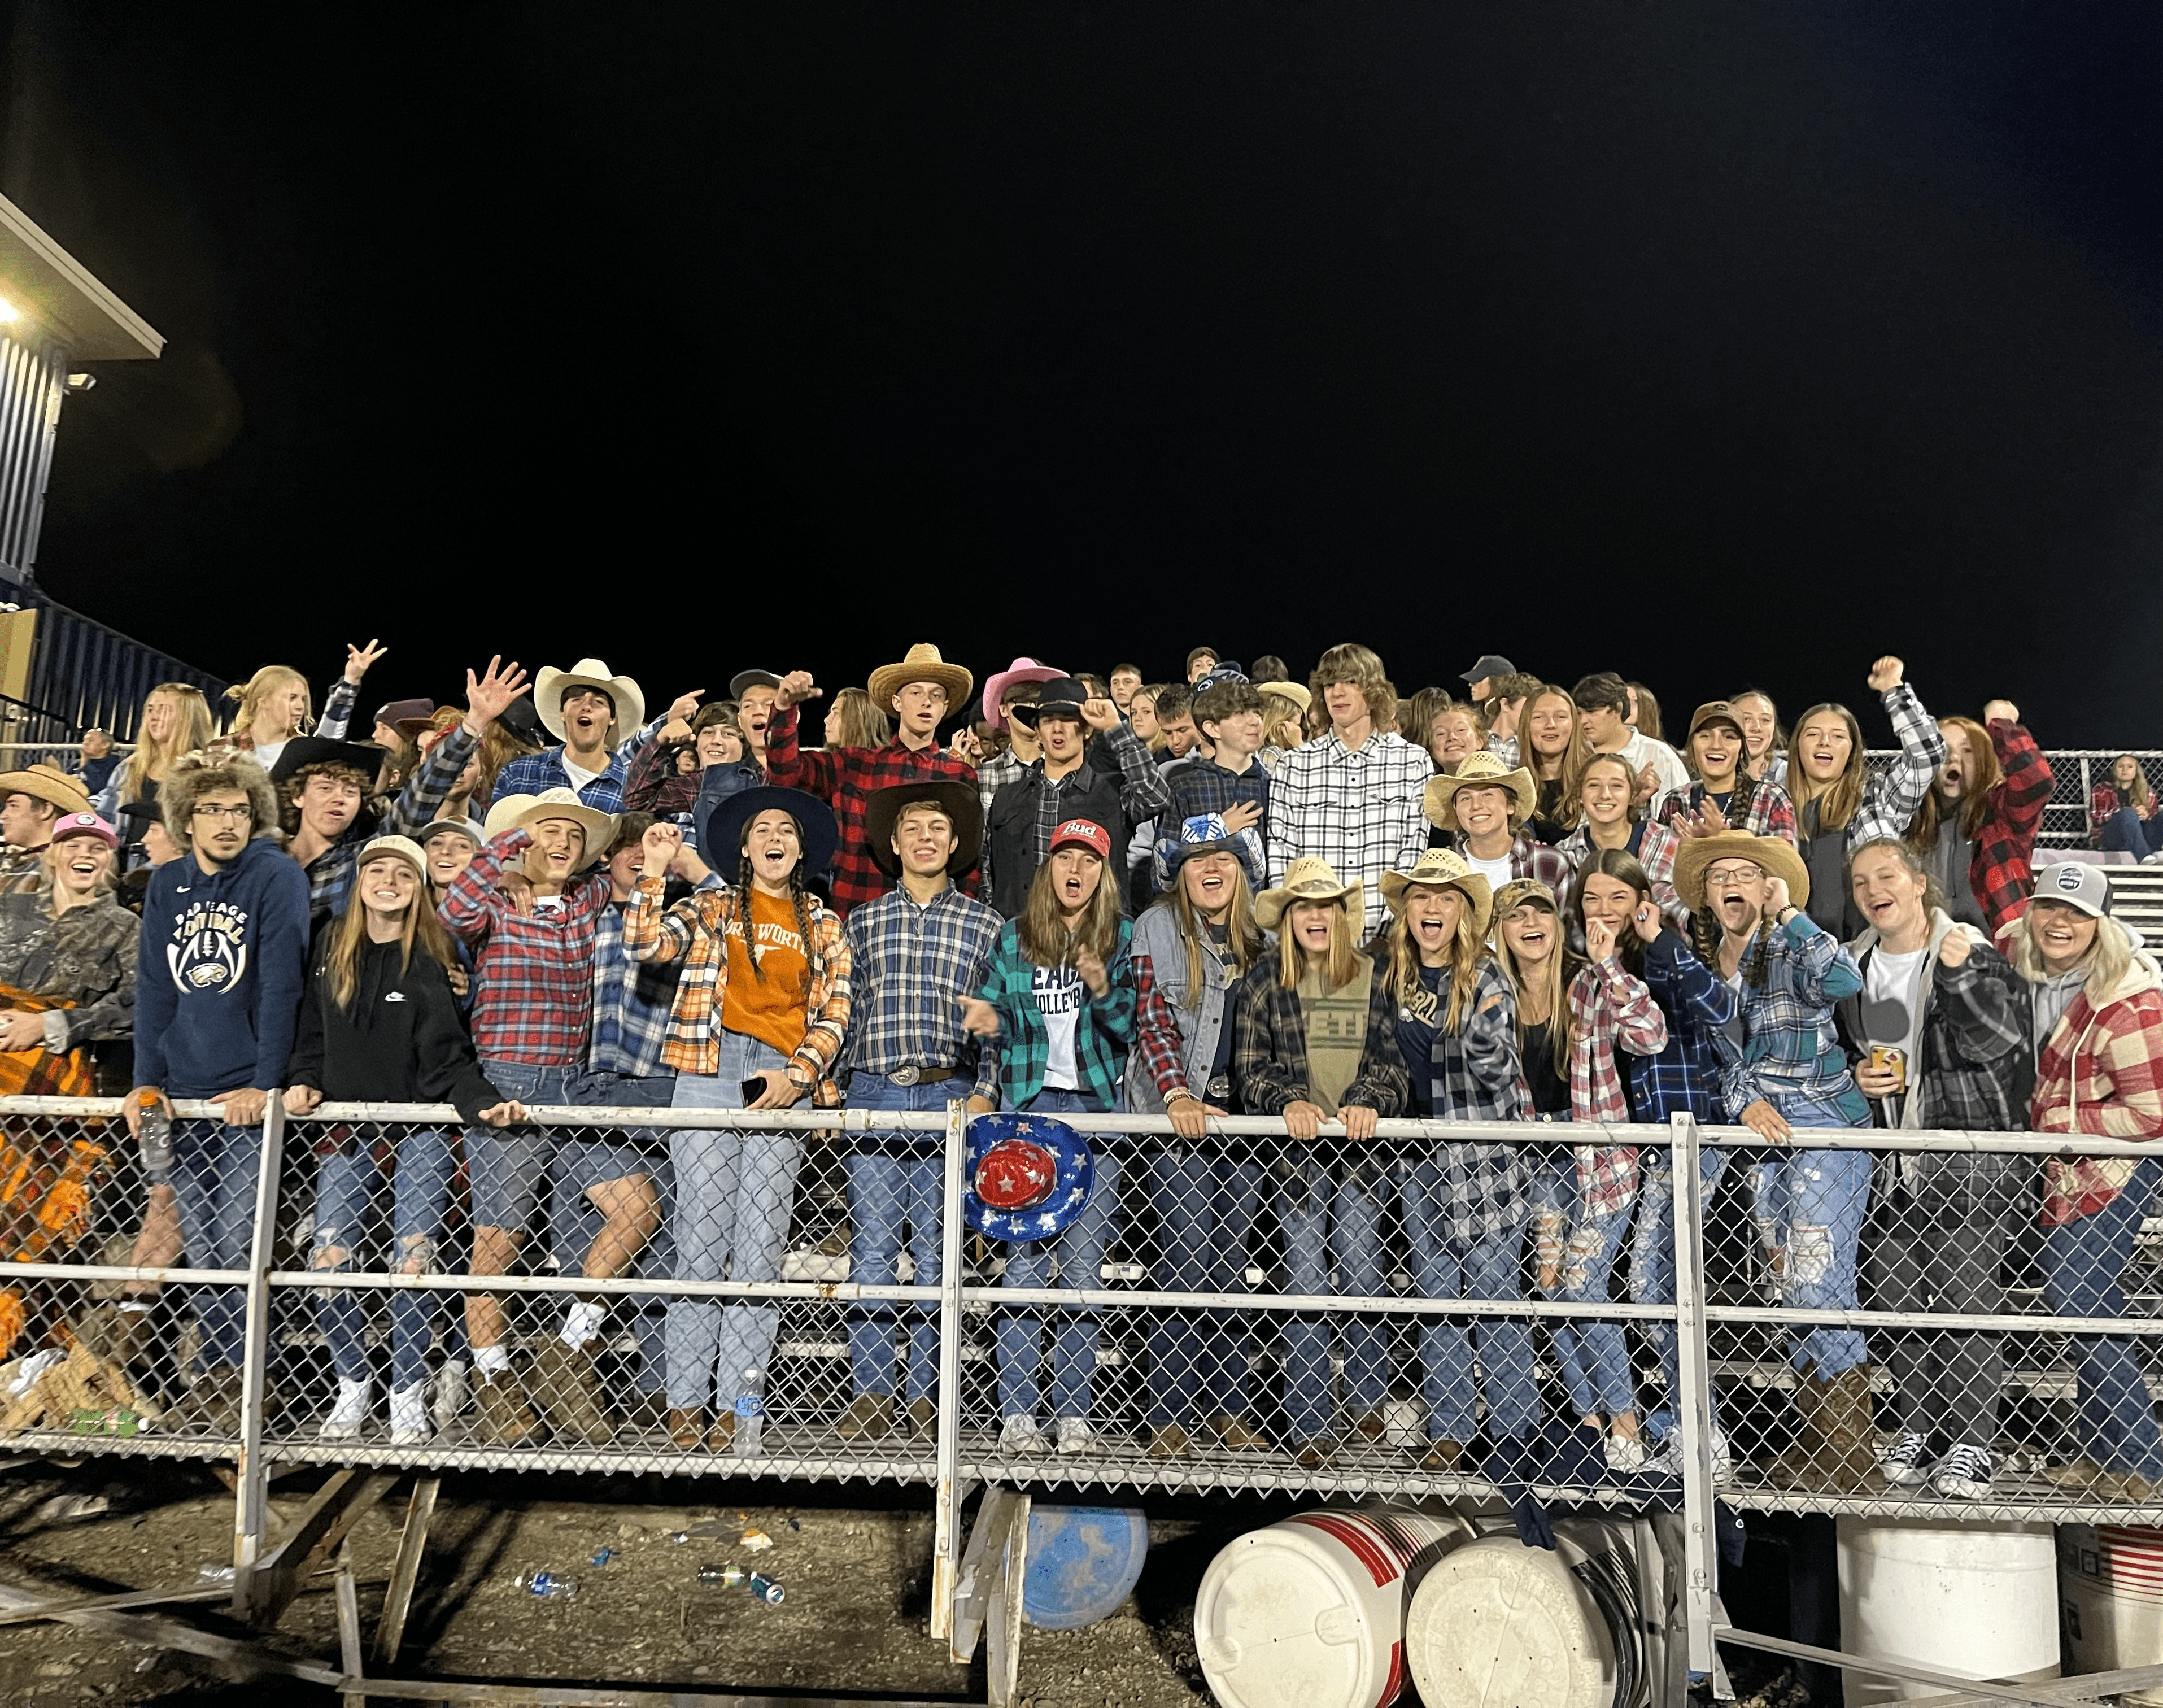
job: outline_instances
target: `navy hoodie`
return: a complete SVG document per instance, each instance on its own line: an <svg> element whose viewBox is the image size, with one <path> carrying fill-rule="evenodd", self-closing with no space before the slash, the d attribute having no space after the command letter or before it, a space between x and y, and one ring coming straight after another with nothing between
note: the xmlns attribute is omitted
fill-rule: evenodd
<svg viewBox="0 0 2163 1708"><path fill-rule="evenodd" d="M216 872L205 875L191 853L156 869L149 881L143 909L135 1029L136 1082L178 1098L202 1098L248 1087L267 1089L284 1084L303 988L309 934L310 888L304 870L270 837L259 837Z"/></svg>

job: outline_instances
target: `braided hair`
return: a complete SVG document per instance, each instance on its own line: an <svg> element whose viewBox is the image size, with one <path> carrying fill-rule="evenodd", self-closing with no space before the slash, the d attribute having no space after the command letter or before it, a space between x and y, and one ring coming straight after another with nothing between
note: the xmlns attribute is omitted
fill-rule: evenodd
<svg viewBox="0 0 2163 1708"><path fill-rule="evenodd" d="M1722 930L1714 910L1707 904L1699 907L1691 915L1691 946L1697 957L1717 975ZM1769 956L1763 948L1773 928L1770 920L1762 918L1737 966L1746 984L1753 988L1763 989L1769 976Z"/></svg>
<svg viewBox="0 0 2163 1708"><path fill-rule="evenodd" d="M762 959L750 910L754 886L752 862L749 854L740 852L739 877L723 919L724 932L731 916L737 921L755 980L763 982ZM814 975L819 969L809 915L809 897L805 884L804 862L800 856L788 874L788 893L806 959ZM797 825L800 848L802 840L801 825Z"/></svg>

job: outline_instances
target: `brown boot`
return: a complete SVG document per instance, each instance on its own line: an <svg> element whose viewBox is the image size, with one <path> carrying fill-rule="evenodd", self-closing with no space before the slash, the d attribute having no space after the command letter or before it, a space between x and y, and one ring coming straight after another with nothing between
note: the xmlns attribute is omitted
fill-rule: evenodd
<svg viewBox="0 0 2163 1708"><path fill-rule="evenodd" d="M1459 1469L1463 1454L1462 1444L1449 1438L1434 1438L1430 1440L1419 1462L1421 1469L1432 1474L1449 1475L1456 1473Z"/></svg>
<svg viewBox="0 0 2163 1708"><path fill-rule="evenodd" d="M533 1394L554 1433L589 1445L602 1445L614 1440L617 1425L605 1408L603 1388L594 1356L588 1347L569 1348L555 1334L544 1339L533 1360Z"/></svg>
<svg viewBox="0 0 2163 1708"><path fill-rule="evenodd" d="M667 1425L668 1438L673 1446L683 1451L695 1451L702 1443L705 1428L703 1408L672 1408L668 1411Z"/></svg>
<svg viewBox="0 0 2163 1708"><path fill-rule="evenodd" d="M1818 1421L1823 1396L1823 1385L1816 1380L1814 1363L1798 1373L1789 1397L1796 1421L1789 1446L1764 1463L1767 1477L1776 1485L1802 1490L1815 1490L1818 1486L1818 1469L1825 1451Z"/></svg>
<svg viewBox="0 0 2163 1708"><path fill-rule="evenodd" d="M717 1454L732 1454L736 1424L736 1418L732 1410L725 1409L718 1412L707 1441L708 1452Z"/></svg>
<svg viewBox="0 0 2163 1708"><path fill-rule="evenodd" d="M1875 1452L1876 1431L1869 1366L1863 1365L1845 1370L1825 1384L1820 1416L1820 1427L1824 1442L1825 1474L1834 1487L1845 1495L1882 1491L1886 1485Z"/></svg>
<svg viewBox="0 0 2163 1708"><path fill-rule="evenodd" d="M474 1389L478 1413L475 1433L482 1441L495 1445L520 1446L534 1441L542 1429L515 1369L482 1373Z"/></svg>
<svg viewBox="0 0 2163 1708"><path fill-rule="evenodd" d="M1209 1419L1209 1427L1226 1449L1237 1453L1266 1450L1270 1445L1267 1438L1244 1415L1227 1412L1219 1414Z"/></svg>
<svg viewBox="0 0 2163 1708"><path fill-rule="evenodd" d="M894 1431L894 1402L892 1395L865 1393L858 1396L837 1422L837 1433L843 1439L867 1441L884 1438Z"/></svg>
<svg viewBox="0 0 2163 1708"><path fill-rule="evenodd" d="M1147 1457L1160 1460L1190 1459L1193 1454L1193 1443L1191 1433L1184 1428L1176 1424L1153 1427L1146 1449Z"/></svg>
<svg viewBox="0 0 2163 1708"><path fill-rule="evenodd" d="M921 1439L932 1438L935 1433L938 1417L937 1404L927 1396L910 1402L906 1409L905 1417L908 1433L912 1438Z"/></svg>

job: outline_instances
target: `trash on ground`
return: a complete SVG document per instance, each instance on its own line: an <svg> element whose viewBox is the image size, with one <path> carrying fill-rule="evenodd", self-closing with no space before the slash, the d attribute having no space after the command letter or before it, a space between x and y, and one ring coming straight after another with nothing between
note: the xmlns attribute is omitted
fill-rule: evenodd
<svg viewBox="0 0 2163 1708"><path fill-rule="evenodd" d="M774 1545L772 1538L762 1528L751 1528L743 1532L740 1538L739 1546L746 1551L755 1553L771 1549Z"/></svg>
<svg viewBox="0 0 2163 1708"><path fill-rule="evenodd" d="M516 1586L537 1597L569 1599L578 1595L579 1587L575 1580L566 1579L544 1570L538 1570L520 1574L516 1580Z"/></svg>
<svg viewBox="0 0 2163 1708"><path fill-rule="evenodd" d="M596 1566L605 1566L620 1552L615 1549L605 1546L597 1550L590 1558L590 1563Z"/></svg>
<svg viewBox="0 0 2163 1708"><path fill-rule="evenodd" d="M206 1585L230 1585L235 1582L235 1568L230 1564L219 1565L206 1564L199 1566L197 1572L197 1582Z"/></svg>
<svg viewBox="0 0 2163 1708"><path fill-rule="evenodd" d="M52 1525L79 1522L109 1513L112 1503L109 1497L102 1495L68 1494L53 1496L36 1508L35 1517L41 1524Z"/></svg>

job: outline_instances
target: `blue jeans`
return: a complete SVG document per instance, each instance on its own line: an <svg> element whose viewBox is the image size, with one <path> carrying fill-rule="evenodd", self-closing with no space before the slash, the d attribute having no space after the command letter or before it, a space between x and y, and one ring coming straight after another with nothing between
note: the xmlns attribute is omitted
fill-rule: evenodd
<svg viewBox="0 0 2163 1708"><path fill-rule="evenodd" d="M1146 1160L1150 1198L1157 1221L1158 1263L1151 1284L1158 1291L1228 1293L1245 1291L1249 1249L1261 1202L1263 1171L1260 1163L1197 1149L1155 1150ZM1149 1423L1158 1428L1228 1414L1245 1419L1251 1411L1248 1361L1252 1335L1238 1312L1202 1310L1158 1313L1151 1320Z"/></svg>
<svg viewBox="0 0 2163 1708"><path fill-rule="evenodd" d="M846 1187L851 1223L851 1280L860 1284L894 1285L905 1227L915 1286L939 1286L942 1279L942 1213L945 1175L944 1149L937 1134L897 1132L869 1136L866 1150L846 1159ZM893 1301L852 1303L847 1310L852 1391L858 1396L896 1394L895 1327L898 1307L909 1323L902 1393L905 1403L930 1396L936 1386L938 1315L935 1305L897 1307ZM885 1076L859 1071L851 1078L848 1098L852 1107L883 1111L943 1113L949 1100L968 1092L967 1081L901 1086Z"/></svg>
<svg viewBox="0 0 2163 1708"><path fill-rule="evenodd" d="M500 1129L478 1124L465 1129L473 1224L501 1229L522 1237L542 1203L543 1185L549 1168L564 1138L564 1130L527 1124ZM541 1066L483 1057L479 1064L487 1079L505 1099L540 1106L570 1104L579 1070L559 1065Z"/></svg>
<svg viewBox="0 0 2163 1708"><path fill-rule="evenodd" d="M1519 1221L1465 1245L1451 1238L1442 1228L1442 1180L1438 1168L1430 1161L1417 1167L1403 1184L1401 1205L1416 1285L1422 1298L1521 1300L1521 1259L1525 1228ZM1527 1439L1541 1427L1532 1328L1524 1318L1482 1318L1477 1329L1479 1397L1485 1400L1490 1439ZM1474 1330L1443 1318L1422 1318L1419 1337L1428 1437L1469 1443L1478 1432L1474 1378Z"/></svg>
<svg viewBox="0 0 2163 1708"><path fill-rule="evenodd" d="M1324 1160L1309 1154L1296 1159L1303 1177L1276 1186L1275 1205L1283 1242L1286 1290L1296 1295L1380 1297L1385 1286L1380 1234L1385 1186L1354 1176L1349 1164L1338 1179ZM1296 1443L1331 1433L1331 1320L1341 1325L1344 1350L1343 1402L1347 1412L1373 1410L1386 1399L1388 1380L1386 1330L1377 1318L1333 1312L1329 1317L1287 1316L1284 1326L1284 1407L1289 1438Z"/></svg>
<svg viewBox="0 0 2163 1708"><path fill-rule="evenodd" d="M259 1127L228 1127L220 1121L198 1119L174 1121L172 1178L186 1260L189 1267L238 1271L249 1267L263 1139ZM244 1355L246 1291L244 1286L207 1284L194 1288L191 1296L201 1333L201 1348L195 1364L198 1371L240 1365Z"/></svg>
<svg viewBox="0 0 2163 1708"><path fill-rule="evenodd" d="M1556 1283L1544 1291L1551 1301L1579 1303L1608 1300L1611 1272L1631 1223L1635 1197L1604 1215L1587 1217L1578 1202L1577 1166L1567 1156L1543 1174L1537 1189L1538 1234L1558 1244L1560 1265ZM1637 1399L1624 1330L1620 1323L1586 1318L1553 1318L1549 1324L1558 1371L1570 1402L1581 1417L1636 1412Z"/></svg>
<svg viewBox="0 0 2163 1708"><path fill-rule="evenodd" d="M2163 849L2163 810L2144 820L2130 805L2120 808L2100 829L2099 846L2106 851L2128 851L2139 859Z"/></svg>
<svg viewBox="0 0 2163 1708"><path fill-rule="evenodd" d="M1675 1302L1674 1223L1676 1209L1670 1152L1664 1146L1649 1147L1641 1153L1641 1185L1631 1243L1631 1296L1634 1302L1645 1305L1673 1305ZM1668 1407L1674 1409L1681 1405L1678 1333L1673 1323L1646 1318L1640 1326L1661 1363ZM1728 1163L1728 1151L1708 1145L1700 1150L1700 1202L1709 1221L1714 1193ZM1716 1422L1719 1407L1715 1395L1711 1412Z"/></svg>
<svg viewBox="0 0 2163 1708"><path fill-rule="evenodd" d="M1109 1152L1113 1135L1093 1134L1087 1136L1094 1160L1093 1183L1089 1198L1078 1216L1061 1234L1049 1240L1010 1243L1003 1286L1101 1289L1102 1260L1118 1208L1121 1172L1118 1159ZM1049 1415L1053 1418L1089 1417L1100 1329L1094 1307L1060 1309L1052 1338ZM1040 1369L1044 1361L1042 1310L1034 1306L1003 1312L996 1333L1001 1417L1039 1417ZM1051 1116L1106 1112L1106 1107L1090 1094L1046 1087L1024 1107L1027 1112Z"/></svg>
<svg viewBox="0 0 2163 1708"><path fill-rule="evenodd" d="M2043 1261L2045 1300L2053 1314L2113 1318L2127 1314L2121 1276L2163 1171L2163 1163L2144 1160L2119 1194L2096 1213L2046 1230ZM2163 1454L2137 1343L2129 1337L2079 1335L2071 1338L2077 1362L2077 1412L2087 1451L2106 1470L2131 1472L2163 1482Z"/></svg>
<svg viewBox="0 0 2163 1708"><path fill-rule="evenodd" d="M1788 1308L1850 1310L1857 1308L1857 1258L1861 1230L1867 1215L1873 1160L1868 1151L1807 1150L1789 1146L1752 1163L1752 1174L1760 1236L1768 1249L1785 1251L1781 1302ZM1826 1381L1867 1361L1867 1350L1863 1333L1852 1328L1789 1331L1790 1363L1799 1372L1815 1365L1817 1380ZM1799 1140L1805 1124L1787 1111Z"/></svg>
<svg viewBox="0 0 2163 1708"><path fill-rule="evenodd" d="M390 1268L414 1274L435 1273L434 1245L443 1229L451 1184L458 1162L454 1145L444 1132L427 1130L406 1133L396 1142L393 1174ZM318 1271L349 1272L355 1269L380 1173L373 1154L351 1144L323 1160L319 1171L312 1266ZM423 1379L441 1300L433 1291L399 1290L390 1293L391 1387L407 1389ZM367 1311L361 1296L352 1290L329 1288L315 1297L315 1312L341 1378L357 1381L369 1374L365 1344ZM335 1248L343 1257L327 1264L323 1255Z"/></svg>
<svg viewBox="0 0 2163 1708"><path fill-rule="evenodd" d="M770 1282L780 1278L804 1145L798 1132L684 1129L670 1136L676 1197L672 1222L679 1280ZM676 1409L703 1408L716 1393L723 1407L732 1404L747 1370L764 1379L780 1322L778 1302L722 1302L710 1298L677 1298L668 1305L665 1329L668 1405ZM785 1059L767 1044L745 1035L719 1030L720 1063L715 1076L679 1074L674 1084L674 1108L734 1108L741 1105L741 1082L754 1073L779 1068Z"/></svg>

